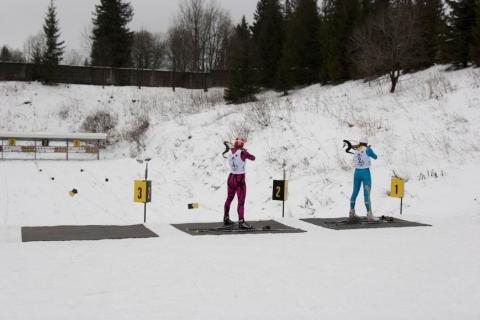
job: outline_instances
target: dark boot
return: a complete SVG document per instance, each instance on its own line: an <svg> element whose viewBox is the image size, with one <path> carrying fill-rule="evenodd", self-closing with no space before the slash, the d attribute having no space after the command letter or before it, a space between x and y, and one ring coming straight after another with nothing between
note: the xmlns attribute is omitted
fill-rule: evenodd
<svg viewBox="0 0 480 320"><path fill-rule="evenodd" d="M230 220L229 216L224 216L223 222L224 224L224 226L230 226L234 224L235 223L231 220Z"/></svg>
<svg viewBox="0 0 480 320"><path fill-rule="evenodd" d="M246 220L242 219L240 220L239 221L239 228L242 229L253 229L253 227L246 222L244 221Z"/></svg>

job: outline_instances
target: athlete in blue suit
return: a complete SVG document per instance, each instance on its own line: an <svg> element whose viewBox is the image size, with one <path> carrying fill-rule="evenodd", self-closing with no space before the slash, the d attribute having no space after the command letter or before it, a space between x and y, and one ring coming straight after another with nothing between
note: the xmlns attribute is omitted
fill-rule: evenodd
<svg viewBox="0 0 480 320"><path fill-rule="evenodd" d="M367 220L376 220L372 213L370 195L372 182L371 181L370 167L371 163L370 158L377 159L377 156L368 144L368 138L363 138L359 141L359 145L354 154L354 161L355 167L353 191L351 198L349 218L353 220L359 217L355 215L355 202L360 190L361 185L363 184L364 198L365 204L367 211Z"/></svg>

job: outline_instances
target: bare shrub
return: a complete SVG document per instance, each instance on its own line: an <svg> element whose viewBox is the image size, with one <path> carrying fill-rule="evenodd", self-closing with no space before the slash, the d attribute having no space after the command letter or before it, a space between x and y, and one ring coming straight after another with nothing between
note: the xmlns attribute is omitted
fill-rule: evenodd
<svg viewBox="0 0 480 320"><path fill-rule="evenodd" d="M272 121L272 106L269 102L265 101L258 101L247 106L245 112L247 119L260 126L261 127L267 127L271 125Z"/></svg>
<svg viewBox="0 0 480 320"><path fill-rule="evenodd" d="M204 92L192 91L190 95L190 98L193 112L199 112L206 109L225 102L223 95L219 90L213 90L208 92Z"/></svg>
<svg viewBox="0 0 480 320"><path fill-rule="evenodd" d="M390 79L386 76L381 76L383 77L369 77L365 79L365 80L368 85L368 86L373 92L376 96L383 96L388 92L389 88L388 89Z"/></svg>
<svg viewBox="0 0 480 320"><path fill-rule="evenodd" d="M424 89L424 95L426 98L439 100L455 90L454 85L442 75L435 73L433 77L429 79L425 82Z"/></svg>
<svg viewBox="0 0 480 320"><path fill-rule="evenodd" d="M83 122L80 129L84 132L95 133L106 133L108 137L107 142L111 143L114 136L114 130L118 122L117 117L111 114L107 111L101 111L99 110L94 113L87 116Z"/></svg>
<svg viewBox="0 0 480 320"><path fill-rule="evenodd" d="M211 90L207 92L202 92L201 95L203 99L204 104L208 106L216 106L216 105L225 103L223 92L218 90Z"/></svg>
<svg viewBox="0 0 480 320"><path fill-rule="evenodd" d="M218 90L211 90L207 92L200 91L196 90L196 91L187 92L183 92L178 95L178 99L172 104L167 105L163 105L161 112L169 114L181 115L182 114L192 114L210 110L213 107L219 104L224 103L223 94Z"/></svg>
<svg viewBox="0 0 480 320"><path fill-rule="evenodd" d="M251 130L247 121L243 120L244 121L234 122L229 125L230 132L227 132L227 136L230 141L232 141L237 137L241 137L247 140Z"/></svg>
<svg viewBox="0 0 480 320"><path fill-rule="evenodd" d="M69 100L65 102L60 106L60 110L58 112L58 116L63 120L71 119L75 118L76 115L78 115L80 109L79 107L80 103L79 100L75 99L69 99Z"/></svg>
<svg viewBox="0 0 480 320"><path fill-rule="evenodd" d="M343 119L343 123L350 127L357 127L362 129L364 134L368 136L375 136L378 131L382 130L388 130L389 128L385 119L382 116L376 117L369 114L364 115L360 113L354 112L353 111Z"/></svg>
<svg viewBox="0 0 480 320"><path fill-rule="evenodd" d="M283 103L279 103L278 107L275 113L277 114L281 114L280 116L280 120L286 120L287 122L291 122L293 116L295 115L294 110L295 110L293 102L288 98L281 102ZM318 109L318 106L315 102L313 105L317 106Z"/></svg>
<svg viewBox="0 0 480 320"><path fill-rule="evenodd" d="M472 84L474 88L480 88L480 71L478 71L474 69L474 70L471 71L472 83Z"/></svg>
<svg viewBox="0 0 480 320"><path fill-rule="evenodd" d="M67 106L63 106L58 113L58 117L59 115L60 119L65 120L69 118L70 110L71 109Z"/></svg>
<svg viewBox="0 0 480 320"><path fill-rule="evenodd" d="M146 146L144 140L145 134L150 126L150 121L147 115L141 115L143 116L136 117L127 130L122 134L127 141L136 143L137 151Z"/></svg>
<svg viewBox="0 0 480 320"><path fill-rule="evenodd" d="M437 179L446 175L446 172L442 169L438 170L432 169L428 169L424 174L424 171L423 171L418 174L417 180L422 181L422 180L433 179Z"/></svg>

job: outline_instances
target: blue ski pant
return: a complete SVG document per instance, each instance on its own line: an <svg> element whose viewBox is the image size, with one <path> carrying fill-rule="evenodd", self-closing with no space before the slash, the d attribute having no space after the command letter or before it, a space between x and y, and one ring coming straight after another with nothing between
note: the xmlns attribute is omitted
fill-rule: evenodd
<svg viewBox="0 0 480 320"><path fill-rule="evenodd" d="M355 202L360 190L361 185L363 184L364 198L365 204L367 211L371 211L371 207L370 194L372 182L371 181L371 175L369 169L356 169L354 175L353 192L351 198L350 208L353 209L355 208Z"/></svg>

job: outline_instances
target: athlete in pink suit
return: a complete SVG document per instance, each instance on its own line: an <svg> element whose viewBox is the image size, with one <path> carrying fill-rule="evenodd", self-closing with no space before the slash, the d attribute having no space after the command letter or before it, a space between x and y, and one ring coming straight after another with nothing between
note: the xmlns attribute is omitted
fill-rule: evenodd
<svg viewBox="0 0 480 320"><path fill-rule="evenodd" d="M245 174L246 160L255 161L255 156L251 155L247 150L243 149L245 142L242 138L236 138L234 145L231 149L227 159L231 168L231 172L227 180L228 192L227 198L224 207L224 225L231 225L235 224L229 218L230 205L237 193L238 205L237 209L239 218L239 227L247 229L253 228L244 220L244 206L247 190L245 180Z"/></svg>

